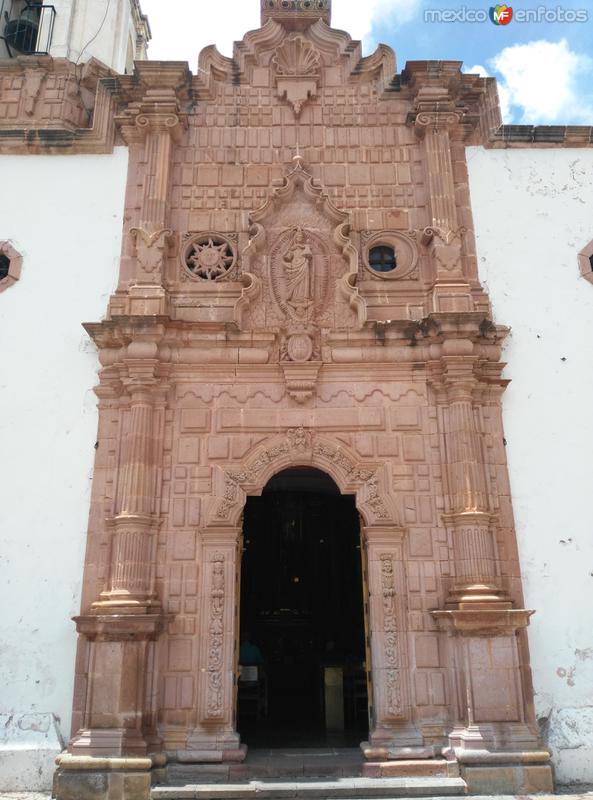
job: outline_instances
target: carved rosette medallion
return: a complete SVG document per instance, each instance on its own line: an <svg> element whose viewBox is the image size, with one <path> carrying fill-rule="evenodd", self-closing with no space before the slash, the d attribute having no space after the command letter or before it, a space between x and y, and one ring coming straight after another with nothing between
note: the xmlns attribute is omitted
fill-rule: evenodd
<svg viewBox="0 0 593 800"><path fill-rule="evenodd" d="M220 234L210 232L189 236L181 251L181 259L183 267L182 276L183 280L187 277L209 281L220 281L229 277L231 272L236 265L237 257L236 245L229 236L224 236Z"/></svg>
<svg viewBox="0 0 593 800"><path fill-rule="evenodd" d="M286 345L286 353L290 361L299 362L305 362L310 360L313 354L313 342L310 336L305 333L298 333L289 336Z"/></svg>
<svg viewBox="0 0 593 800"><path fill-rule="evenodd" d="M321 238L316 234L298 227L280 233L270 250L271 291L276 302L288 320L296 322L306 322L319 315L326 302L329 288L329 255Z"/></svg>
<svg viewBox="0 0 593 800"><path fill-rule="evenodd" d="M215 553L210 561L211 577L211 582L209 606L207 671L208 675L207 690L207 719L213 719L222 718L224 712L223 703L223 653L224 631L225 579L225 556L220 553Z"/></svg>
<svg viewBox="0 0 593 800"><path fill-rule="evenodd" d="M390 717L402 717L403 711L398 634L394 563L392 555L388 553L381 553L380 557L381 567L381 587L383 616L385 663L387 668L386 683L386 690L387 712Z"/></svg>

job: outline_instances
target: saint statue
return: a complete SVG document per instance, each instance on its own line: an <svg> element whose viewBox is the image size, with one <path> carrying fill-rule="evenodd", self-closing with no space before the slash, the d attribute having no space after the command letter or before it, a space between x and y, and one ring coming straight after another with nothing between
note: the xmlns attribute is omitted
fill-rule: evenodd
<svg viewBox="0 0 593 800"><path fill-rule="evenodd" d="M311 303L311 273L313 254L302 229L300 227L295 230L291 245L288 250L284 253L283 260L286 279L286 302L298 312L303 312Z"/></svg>

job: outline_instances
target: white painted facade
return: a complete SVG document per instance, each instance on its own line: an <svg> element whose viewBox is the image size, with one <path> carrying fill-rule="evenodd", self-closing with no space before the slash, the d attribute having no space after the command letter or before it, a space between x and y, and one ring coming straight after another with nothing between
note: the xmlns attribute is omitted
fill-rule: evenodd
<svg viewBox="0 0 593 800"><path fill-rule="evenodd" d="M480 277L491 297L495 320L512 328L503 359L509 363L505 373L512 381L503 398L504 425L526 607L536 609L529 631L537 717L552 749L558 783L593 782L593 507L591 501L591 451L593 447L593 363L590 326L593 320L593 286L578 273L577 252L593 239L593 149L521 149L491 150L471 146L467 152Z"/></svg>
<svg viewBox="0 0 593 800"><path fill-rule="evenodd" d="M52 0L55 11L49 54L57 58L66 58L75 63L84 63L93 57L120 74L133 71L133 61L145 59L147 43L150 35L148 24L141 11L139 0ZM43 51L48 41L51 14L46 8L40 18L37 48ZM0 0L0 10L16 20L25 7L25 0ZM0 58L9 57L4 43L0 40ZM0 25L3 27L3 16Z"/></svg>
<svg viewBox="0 0 593 800"><path fill-rule="evenodd" d="M0 295L0 328L3 344L0 366L0 449L4 471L0 495L0 790L49 788L54 757L69 736L76 634L70 618L78 612L96 431L96 355L80 323L101 319L117 280L128 150L117 147L112 155L1 157L0 168L4 190L0 197L0 240L9 239L24 258L21 280ZM593 237L593 149L528 149L489 150L474 146L467 151L480 276L491 297L496 321L512 327L505 354L511 381L503 403L509 465L527 607L537 609L529 630L537 713L553 754L559 783L593 782L593 545L588 454L593 442L593 363L588 342L593 311L593 286L580 276L576 255Z"/></svg>
<svg viewBox="0 0 593 800"><path fill-rule="evenodd" d="M76 634L71 617L79 612L82 575L97 424L96 398L92 388L97 382L98 356L80 322L101 320L116 284L120 257L128 150L120 146L110 155L0 157L0 240L9 240L24 258L20 279L0 294L0 336L3 344L0 362L0 448L3 476L0 487L0 790L50 787L55 756L70 733Z"/></svg>

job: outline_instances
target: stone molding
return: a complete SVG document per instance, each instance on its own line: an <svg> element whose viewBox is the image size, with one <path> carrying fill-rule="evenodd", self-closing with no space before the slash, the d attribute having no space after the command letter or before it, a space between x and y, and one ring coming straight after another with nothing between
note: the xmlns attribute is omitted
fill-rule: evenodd
<svg viewBox="0 0 593 800"><path fill-rule="evenodd" d="M93 58L80 69L65 59L54 59L48 56L32 58L28 56L2 61L0 65L0 86L18 85L20 99L18 104L6 97L5 104L12 106L9 113L0 118L0 154L51 154L112 153L115 142L115 130L113 122L118 84L116 75ZM0 103L4 99L0 91Z"/></svg>
<svg viewBox="0 0 593 800"><path fill-rule="evenodd" d="M400 528L400 524L389 493L383 469L377 464L362 462L354 452L343 443L304 427L299 427L269 438L246 454L239 467L217 467L213 487L212 503L208 514L206 528L238 526L247 494L259 494L274 474L292 466L310 466L318 468L330 475L344 494L356 494L357 506L367 526L377 524L381 526L390 525Z"/></svg>

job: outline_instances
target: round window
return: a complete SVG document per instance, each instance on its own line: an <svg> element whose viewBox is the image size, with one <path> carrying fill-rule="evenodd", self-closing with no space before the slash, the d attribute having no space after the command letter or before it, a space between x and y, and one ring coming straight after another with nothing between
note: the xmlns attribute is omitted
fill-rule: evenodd
<svg viewBox="0 0 593 800"><path fill-rule="evenodd" d="M375 271L381 273L391 272L396 269L397 265L396 256L394 248L386 245L379 245L369 249L368 260L369 266Z"/></svg>

